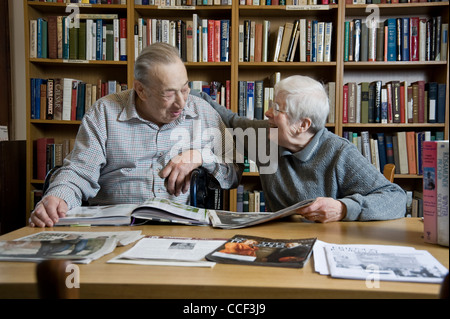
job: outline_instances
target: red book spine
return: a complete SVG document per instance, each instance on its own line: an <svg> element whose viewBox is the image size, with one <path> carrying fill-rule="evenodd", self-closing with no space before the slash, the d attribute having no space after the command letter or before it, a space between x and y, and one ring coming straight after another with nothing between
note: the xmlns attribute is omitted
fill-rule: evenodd
<svg viewBox="0 0 450 319"><path fill-rule="evenodd" d="M36 155L36 178L40 180L44 180L47 172L46 166L47 160L47 145L50 144L54 144L54 138L40 138L36 140L36 151L35 149Z"/></svg>
<svg viewBox="0 0 450 319"><path fill-rule="evenodd" d="M344 85L343 90L343 123L348 123L348 85Z"/></svg>
<svg viewBox="0 0 450 319"><path fill-rule="evenodd" d="M411 17L410 20L410 60L413 61L419 61L419 48L418 50L419 44L419 18L417 17Z"/></svg>
<svg viewBox="0 0 450 319"><path fill-rule="evenodd" d="M215 30L214 32L215 26L215 20L210 20L212 19L208 20L208 62L214 62L214 58L215 54L214 51L215 47L214 43L215 35Z"/></svg>

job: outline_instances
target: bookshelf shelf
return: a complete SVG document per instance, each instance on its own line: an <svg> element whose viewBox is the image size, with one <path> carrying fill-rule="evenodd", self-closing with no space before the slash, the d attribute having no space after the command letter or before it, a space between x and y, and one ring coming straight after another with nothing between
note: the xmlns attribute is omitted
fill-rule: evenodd
<svg viewBox="0 0 450 319"><path fill-rule="evenodd" d="M60 77L79 79L93 84L100 80L104 81L115 80L132 87L135 56L135 48L134 44L135 28L140 18L147 19L192 20L194 12L200 19L230 19L230 41L228 62L185 62L190 81L229 81L231 89L231 109L237 113L239 109L239 96L238 89L240 81L263 81L265 86L269 86L270 79L276 72L280 72L282 78L297 74L308 75L325 84L335 82L335 95L334 120L325 125L329 130L341 136L346 132L361 132L393 134L404 131L440 133L447 139L449 134L449 98L447 93L445 103L445 123L419 123L381 124L343 123L343 86L348 82L368 82L380 80L384 83L395 80L413 82L418 80L433 81L447 84L448 92L449 74L448 55L440 61L400 61L348 62L344 60L345 21L358 18L364 20L372 11L372 6L365 4L346 4L344 0L339 0L339 4L323 5L285 5L271 6L241 5L234 0L232 5L194 6L177 6L135 5L133 0L127 0L127 4L118 5L100 4L78 4L81 13L96 14L117 14L119 19L127 18L126 32L127 40L127 61L97 61L29 58L28 53L26 58L27 86L27 191L27 210L31 211L31 192L42 187L43 181L34 177L33 166L33 141L42 137L54 137L59 140L74 138L81 121L72 121L31 119L30 79L38 77L46 79ZM279 27L301 18L332 23L332 30L330 62L299 62L297 51L294 62L244 62L239 59L239 27L247 19L261 24L266 20L270 21L269 38L270 42L268 61L273 61L270 56L273 52L274 39ZM416 17L428 19L434 16L442 16L442 23L449 23L449 2L420 2L416 3L376 4L380 15L379 19ZM29 24L30 20L53 15L70 15L66 11L68 3L52 3L24 0L25 16L25 31L26 51L29 52L30 29ZM406 189L419 190L423 176L414 174L395 174L395 179ZM260 189L259 174L245 171L243 181L247 190ZM236 210L236 189L229 192L229 210Z"/></svg>
<svg viewBox="0 0 450 319"><path fill-rule="evenodd" d="M103 65L114 66L127 66L127 61L98 61L90 60L92 61L86 60L74 60L54 59L32 58L30 58L29 61L34 64L42 64L65 65L72 65L70 66L78 65L105 66Z"/></svg>

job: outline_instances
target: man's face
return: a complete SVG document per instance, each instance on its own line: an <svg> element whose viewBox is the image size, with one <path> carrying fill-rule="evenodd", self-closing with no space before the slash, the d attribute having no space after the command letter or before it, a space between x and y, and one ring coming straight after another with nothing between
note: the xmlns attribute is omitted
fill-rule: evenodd
<svg viewBox="0 0 450 319"><path fill-rule="evenodd" d="M150 87L141 90L137 87L138 94L141 101L137 105L137 111L142 117L153 122L159 126L173 122L180 116L184 108L190 91L188 83L188 79L186 69L183 63L181 61L170 64L157 66L153 74L149 72L150 83Z"/></svg>

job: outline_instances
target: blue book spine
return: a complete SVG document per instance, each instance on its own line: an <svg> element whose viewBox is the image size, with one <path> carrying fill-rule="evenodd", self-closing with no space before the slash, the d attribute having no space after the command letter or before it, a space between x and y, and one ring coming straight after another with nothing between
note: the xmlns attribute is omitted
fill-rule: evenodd
<svg viewBox="0 0 450 319"><path fill-rule="evenodd" d="M317 28L318 22L319 21L316 20L312 21L311 36L312 40L311 41L311 62L317 62L316 42L317 34Z"/></svg>
<svg viewBox="0 0 450 319"><path fill-rule="evenodd" d="M221 20L221 44L220 49L221 47L220 61L223 62L228 62L229 60L229 43L230 35L229 31L230 21L228 20Z"/></svg>
<svg viewBox="0 0 450 319"><path fill-rule="evenodd" d="M401 40L402 48L402 61L410 61L410 28L409 23L410 25L410 19L408 18L403 18L402 21L402 42Z"/></svg>
<svg viewBox="0 0 450 319"><path fill-rule="evenodd" d="M43 22L42 24L43 19L42 18L38 18L37 21L37 58L42 58L42 28Z"/></svg>
<svg viewBox="0 0 450 319"><path fill-rule="evenodd" d="M260 212L265 212L266 210L265 201L264 192L262 191L260 191Z"/></svg>
<svg viewBox="0 0 450 319"><path fill-rule="evenodd" d="M41 91L40 89L42 82L43 84L43 79L41 79L37 78L35 81L35 119L40 119L40 95Z"/></svg>
<svg viewBox="0 0 450 319"><path fill-rule="evenodd" d="M380 168L381 172L383 171L384 167L387 163L386 149L384 133L378 133L376 134L377 136L378 150L379 154Z"/></svg>
<svg viewBox="0 0 450 319"><path fill-rule="evenodd" d="M103 60L103 20L99 19L98 19L96 23L97 28L96 41L96 60Z"/></svg>
<svg viewBox="0 0 450 319"><path fill-rule="evenodd" d="M397 42L396 31L396 19L392 18L385 20L385 24L387 27L388 40L387 47L387 58L386 56L387 61L397 61L396 56L396 51L397 45L396 47Z"/></svg>
<svg viewBox="0 0 450 319"><path fill-rule="evenodd" d="M36 80L35 78L31 78L30 81L31 105L31 109L30 118L32 119L36 119L35 114L35 107L36 103L35 98L35 84Z"/></svg>
<svg viewBox="0 0 450 319"><path fill-rule="evenodd" d="M249 119L254 119L254 81L247 81L247 100L246 117Z"/></svg>
<svg viewBox="0 0 450 319"><path fill-rule="evenodd" d="M142 0L142 5L149 5L149 0Z"/></svg>
<svg viewBox="0 0 450 319"><path fill-rule="evenodd" d="M436 114L437 118L437 123L445 123L445 113L446 93L446 84L444 83L440 83L438 84L437 101L437 110Z"/></svg>
<svg viewBox="0 0 450 319"><path fill-rule="evenodd" d="M70 40L69 33L69 29L70 19L67 17L63 17L62 21L63 25L63 41L62 46L63 44L63 59L69 59L70 55L69 44L69 38Z"/></svg>

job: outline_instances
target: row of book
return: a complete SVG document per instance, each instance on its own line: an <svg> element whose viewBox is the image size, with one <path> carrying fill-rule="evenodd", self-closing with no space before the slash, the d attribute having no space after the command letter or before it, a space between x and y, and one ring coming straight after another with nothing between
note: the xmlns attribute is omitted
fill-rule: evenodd
<svg viewBox="0 0 450 319"><path fill-rule="evenodd" d="M135 5L147 5L166 6L170 7L179 6L209 6L216 5L214 6L221 5L232 5L232 0L134 0Z"/></svg>
<svg viewBox="0 0 450 319"><path fill-rule="evenodd" d="M389 163L395 164L395 174L423 175L422 155L423 151L423 143L426 141L443 140L444 136L442 132L420 131L421 132L409 131L401 131L390 134L381 132L370 134L369 131L361 131L360 133L344 131L342 136L353 143L368 160L382 173L385 165Z"/></svg>
<svg viewBox="0 0 450 319"><path fill-rule="evenodd" d="M240 185L237 187L236 210L238 212L266 212L265 199L264 192L259 190L250 191L244 189L244 185Z"/></svg>
<svg viewBox="0 0 450 319"><path fill-rule="evenodd" d="M278 27L276 34L270 35L270 20L265 20L261 23L251 20L244 20L244 23L239 25L239 62L298 62L330 62L332 49L332 36L333 26L332 22L325 22L312 19L306 19L302 18L292 22L288 22Z"/></svg>
<svg viewBox="0 0 450 319"><path fill-rule="evenodd" d="M177 47L183 61L188 62L229 62L230 44L230 20L226 19L219 20L211 19L201 19L195 12L191 19L185 20L151 19L139 18L134 30L135 56L136 58L142 50L149 45L156 42L165 42Z"/></svg>
<svg viewBox="0 0 450 319"><path fill-rule="evenodd" d="M265 6L274 5L320 5L337 4L339 0L239 0L239 4L242 5Z"/></svg>
<svg viewBox="0 0 450 319"><path fill-rule="evenodd" d="M33 144L34 154L34 175L33 177L40 180L44 180L47 173L51 169L56 166L61 166L63 163L63 159L72 151L75 139L66 139L59 141L55 141L55 138L51 137L43 137L35 140Z"/></svg>
<svg viewBox="0 0 450 319"><path fill-rule="evenodd" d="M281 76L278 71L270 76L269 81L258 80L240 81L238 83L238 115L246 117L250 119L255 119L260 120L265 119L265 114L269 108L269 101L273 100L274 89L274 85L279 81ZM327 121L329 123L335 123L335 106L336 82L330 81L324 85L328 95L330 107L330 110Z"/></svg>
<svg viewBox="0 0 450 319"><path fill-rule="evenodd" d="M345 0L347 5L348 4L388 4L407 3L414 3L439 2L448 2L448 0Z"/></svg>
<svg viewBox="0 0 450 319"><path fill-rule="evenodd" d="M127 84L122 84L118 81L112 80L106 82L99 79L96 84L86 83L79 80L68 78L58 78L50 79L32 78L30 83L31 87L31 119L62 120L81 120L87 110L94 104L97 99L109 94L127 90Z"/></svg>
<svg viewBox="0 0 450 319"><path fill-rule="evenodd" d="M115 14L79 14L79 20L73 21L68 17L62 16L49 16L45 18L39 18L35 20L30 20L30 58L39 58L80 60L127 61L127 35L126 26L127 22L125 18L120 18Z"/></svg>
<svg viewBox="0 0 450 319"><path fill-rule="evenodd" d="M189 85L191 89L204 92L208 94L215 101L228 109L232 108L231 107L231 80L226 80L224 84L219 81L210 81L212 82L196 80L191 82L190 80Z"/></svg>
<svg viewBox="0 0 450 319"><path fill-rule="evenodd" d="M363 82L359 83L353 82L346 83L343 88L343 123L445 123L446 84L434 82L416 81L409 84L407 81L390 81L383 84L381 80L370 82Z"/></svg>
<svg viewBox="0 0 450 319"><path fill-rule="evenodd" d="M423 146L423 155L422 159L423 167L423 203L424 241L429 243L438 244L449 247L449 219L448 215L449 209L449 140L445 141L425 142Z"/></svg>
<svg viewBox="0 0 450 319"><path fill-rule="evenodd" d="M120 4L125 5L127 4L127 0L27 0L30 1L38 2L57 3L65 3L70 4L68 3L88 4Z"/></svg>
<svg viewBox="0 0 450 319"><path fill-rule="evenodd" d="M448 23L442 23L442 17L438 16L428 19L416 17L389 18L382 22L377 23L371 20L355 19L349 21L345 21L344 28L344 61L354 62L367 61L445 61L447 58L448 36Z"/></svg>

